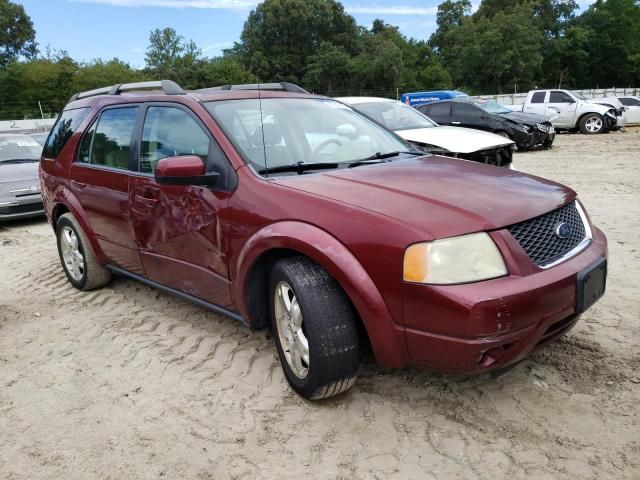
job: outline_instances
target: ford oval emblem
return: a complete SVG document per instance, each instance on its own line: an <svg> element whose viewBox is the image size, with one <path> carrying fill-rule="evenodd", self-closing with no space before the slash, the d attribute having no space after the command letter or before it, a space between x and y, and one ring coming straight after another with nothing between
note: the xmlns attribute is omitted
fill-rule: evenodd
<svg viewBox="0 0 640 480"><path fill-rule="evenodd" d="M571 225L565 222L561 222L563 223L559 223L555 226L554 231L557 237L561 239L565 239L569 238L572 232L572 228Z"/></svg>

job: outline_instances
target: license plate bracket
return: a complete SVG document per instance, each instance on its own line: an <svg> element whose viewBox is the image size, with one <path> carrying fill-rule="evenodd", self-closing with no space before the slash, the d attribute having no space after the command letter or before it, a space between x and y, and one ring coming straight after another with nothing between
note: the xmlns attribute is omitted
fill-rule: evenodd
<svg viewBox="0 0 640 480"><path fill-rule="evenodd" d="M604 295L606 287L607 267L607 259L601 258L577 274L577 290L576 313L579 314L585 311Z"/></svg>

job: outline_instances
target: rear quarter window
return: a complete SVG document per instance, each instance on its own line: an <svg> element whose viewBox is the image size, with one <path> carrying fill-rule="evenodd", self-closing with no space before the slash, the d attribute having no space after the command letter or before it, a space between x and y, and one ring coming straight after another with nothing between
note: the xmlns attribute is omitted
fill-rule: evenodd
<svg viewBox="0 0 640 480"><path fill-rule="evenodd" d="M77 128L91 110L88 106L84 108L72 109L63 111L54 125L48 137L43 149L43 157L55 159L59 154Z"/></svg>

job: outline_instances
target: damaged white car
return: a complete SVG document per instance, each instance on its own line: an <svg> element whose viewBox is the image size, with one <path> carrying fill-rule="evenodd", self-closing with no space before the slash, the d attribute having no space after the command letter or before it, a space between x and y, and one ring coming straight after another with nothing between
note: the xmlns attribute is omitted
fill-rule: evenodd
<svg viewBox="0 0 640 480"><path fill-rule="evenodd" d="M511 165L513 153L516 147L514 142L502 136L478 130L451 126L441 126L413 108L398 101L383 98L371 97L341 97L336 99L349 105L363 115L393 131L417 147L427 152L475 161L487 164L507 167Z"/></svg>

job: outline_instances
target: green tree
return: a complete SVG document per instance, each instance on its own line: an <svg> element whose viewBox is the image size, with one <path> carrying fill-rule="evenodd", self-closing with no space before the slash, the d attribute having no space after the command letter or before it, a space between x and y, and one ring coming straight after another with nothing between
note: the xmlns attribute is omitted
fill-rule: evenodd
<svg viewBox="0 0 640 480"><path fill-rule="evenodd" d="M146 76L144 72L139 70L134 70L129 64L115 58L106 62L100 59L80 65L73 79L73 88L77 91L85 91L111 85L141 81L145 80Z"/></svg>
<svg viewBox="0 0 640 480"><path fill-rule="evenodd" d="M0 0L0 67L5 66L19 57L23 56L29 59L35 58L38 52L33 24L30 18L26 13L23 6L12 2L8 0Z"/></svg>
<svg viewBox="0 0 640 480"><path fill-rule="evenodd" d="M635 0L598 0L576 19L576 26L583 28L587 33L588 37L585 48L588 54L590 67L587 78L586 72L576 80L580 85L596 84L602 86L627 85L631 84L636 85L640 82L640 76L638 70L638 59L640 55L640 4Z"/></svg>
<svg viewBox="0 0 640 480"><path fill-rule="evenodd" d="M253 83L257 81L257 78L245 68L238 58L230 54L223 56L200 61L198 69L198 82L200 87L207 87L236 84Z"/></svg>
<svg viewBox="0 0 640 480"><path fill-rule="evenodd" d="M332 95L335 89L344 89L347 85L352 65L351 57L343 47L334 45L327 42L322 42L319 47L316 53L309 57L305 75L303 81L306 87L310 89Z"/></svg>
<svg viewBox="0 0 640 480"><path fill-rule="evenodd" d="M326 42L342 47L351 55L357 53L357 28L353 17L346 14L342 5L334 0L265 0L251 12L244 26L240 39L233 49L239 55L246 67L262 81L286 81L300 82L305 74L310 57L314 55L322 43Z"/></svg>
<svg viewBox="0 0 640 480"><path fill-rule="evenodd" d="M163 79L170 79L176 81L186 88L195 88L199 86L197 80L197 72L201 59L201 51L192 40L187 41L172 28L166 28L162 30L158 29L151 31L145 58L148 75Z"/></svg>

